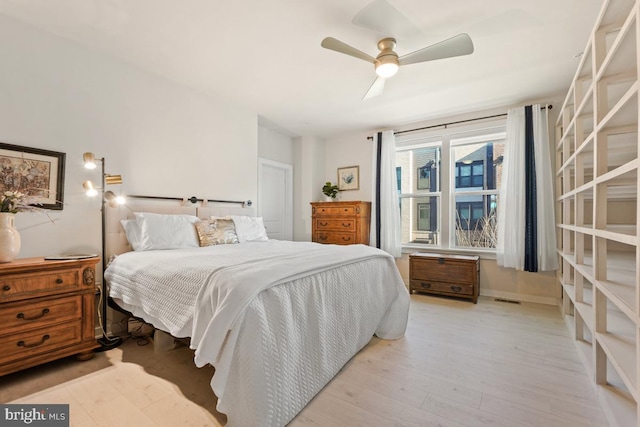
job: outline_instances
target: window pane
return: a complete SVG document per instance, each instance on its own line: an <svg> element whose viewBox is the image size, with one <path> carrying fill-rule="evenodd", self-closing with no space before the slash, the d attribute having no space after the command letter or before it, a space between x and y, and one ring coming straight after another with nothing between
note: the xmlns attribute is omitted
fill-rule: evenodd
<svg viewBox="0 0 640 427"><path fill-rule="evenodd" d="M400 194L406 194L420 192L436 192L440 191L440 147L429 147L417 148L412 150L396 151L396 169L399 174Z"/></svg>
<svg viewBox="0 0 640 427"><path fill-rule="evenodd" d="M482 218L484 215L484 209L482 205L479 206L479 207L474 204L473 208L473 212L472 217L474 220L478 220Z"/></svg>
<svg viewBox="0 0 640 427"><path fill-rule="evenodd" d="M401 198L402 243L413 243L438 244L439 240L438 207L439 197L435 196L433 197L421 197Z"/></svg>
<svg viewBox="0 0 640 427"><path fill-rule="evenodd" d="M491 190L500 189L500 182L502 171L502 164L504 148L504 140L478 143L454 146L452 150L452 162L456 167L456 175L464 176L470 178L464 179L456 180L456 188L463 188L467 189L472 188L480 190Z"/></svg>
<svg viewBox="0 0 640 427"><path fill-rule="evenodd" d="M495 248L497 241L497 195L478 195L476 196L456 196L456 210L455 245L459 247L468 247Z"/></svg>
<svg viewBox="0 0 640 427"><path fill-rule="evenodd" d="M483 186L484 177L481 175L479 176L475 176L471 177L471 187L478 188L482 188Z"/></svg>

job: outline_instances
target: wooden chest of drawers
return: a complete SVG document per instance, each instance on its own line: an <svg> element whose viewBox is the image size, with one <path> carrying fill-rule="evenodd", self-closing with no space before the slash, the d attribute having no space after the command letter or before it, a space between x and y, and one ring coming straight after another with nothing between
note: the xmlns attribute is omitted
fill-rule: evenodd
<svg viewBox="0 0 640 427"><path fill-rule="evenodd" d="M412 253L410 257L410 292L420 292L460 297L471 299L476 303L479 293L479 281L480 265L478 256L451 255L424 253Z"/></svg>
<svg viewBox="0 0 640 427"><path fill-rule="evenodd" d="M312 207L312 241L320 243L345 245L350 244L369 244L371 206L371 202L355 201L342 201L338 202L319 202L311 203Z"/></svg>
<svg viewBox="0 0 640 427"><path fill-rule="evenodd" d="M42 258L26 258L7 263L0 264L0 376L16 371L67 356L75 355L82 360L92 358L94 349L98 346L95 336L95 266L100 258L91 258L80 260L63 260L49 261Z"/></svg>

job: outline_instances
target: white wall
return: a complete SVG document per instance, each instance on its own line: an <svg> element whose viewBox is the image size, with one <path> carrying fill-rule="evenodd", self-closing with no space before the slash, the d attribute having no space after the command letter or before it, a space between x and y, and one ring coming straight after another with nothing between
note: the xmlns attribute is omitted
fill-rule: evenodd
<svg viewBox="0 0 640 427"><path fill-rule="evenodd" d="M20 213L15 221L23 239L20 258L70 252L100 252L100 222L99 201L86 199L80 185L86 178L99 182L99 172L82 168L82 152L89 151L107 159L107 173L123 174L124 183L122 190L126 193L182 197L193 196L221 199L257 200L257 114L208 97L149 73L0 15L0 142L65 152L67 164L65 174L64 211L51 211L52 225L43 215Z"/></svg>
<svg viewBox="0 0 640 427"><path fill-rule="evenodd" d="M325 143L325 157L324 178L322 183L329 181L333 183L337 183L337 169L342 167L359 166L359 189L355 190L341 191L339 195L340 200L357 200L370 201L372 196L372 169L373 147L372 141L368 140L366 136L372 136L373 132L357 132L329 139ZM320 197L322 195L321 190L322 185L318 189Z"/></svg>
<svg viewBox="0 0 640 427"><path fill-rule="evenodd" d="M293 217L294 223L294 240L299 241L311 241L311 209L310 202L322 200L322 193L321 189L324 182L325 152L325 145L324 141L318 138L310 136L305 136L294 139L294 213Z"/></svg>
<svg viewBox="0 0 640 427"><path fill-rule="evenodd" d="M258 156L261 158L272 160L282 163L293 165L294 161L294 157L293 138L284 132L278 129L263 119L259 117L258 136Z"/></svg>

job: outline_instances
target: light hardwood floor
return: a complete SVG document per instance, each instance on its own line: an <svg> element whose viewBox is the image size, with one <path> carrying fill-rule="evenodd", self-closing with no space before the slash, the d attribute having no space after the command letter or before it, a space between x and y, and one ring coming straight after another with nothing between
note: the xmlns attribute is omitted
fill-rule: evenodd
<svg viewBox="0 0 640 427"><path fill-rule="evenodd" d="M532 304L515 305L481 297L477 305L463 301L412 294L409 325L405 338L395 341L373 340L344 367L341 371L292 422L290 426L557 426L561 427L586 426L603 427L608 425L557 307ZM225 424L225 416L215 412L216 399L209 386L213 368L197 369L192 362L192 353L185 347L166 352L155 352L152 345L141 346L131 338L119 348L100 354L90 361L62 360L0 378L0 403L70 403L71 426L216 426Z"/></svg>

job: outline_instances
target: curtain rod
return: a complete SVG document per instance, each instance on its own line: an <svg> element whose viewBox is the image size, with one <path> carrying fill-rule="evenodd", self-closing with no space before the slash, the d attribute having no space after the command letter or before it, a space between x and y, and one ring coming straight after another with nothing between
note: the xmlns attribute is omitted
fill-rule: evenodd
<svg viewBox="0 0 640 427"><path fill-rule="evenodd" d="M417 131L430 129L444 126L445 128L450 125L452 125L469 122L494 118L507 116L507 112L502 114L500 114L469 119L452 122L442 124L434 125L412 129L402 131L394 132L394 136L395 135ZM550 104L541 108L543 109L551 109L554 107ZM367 139L369 140L373 140L373 136L368 136Z"/></svg>

